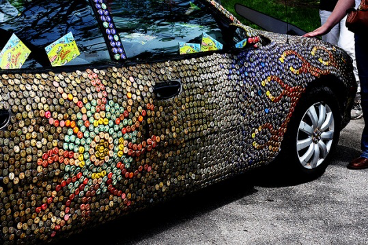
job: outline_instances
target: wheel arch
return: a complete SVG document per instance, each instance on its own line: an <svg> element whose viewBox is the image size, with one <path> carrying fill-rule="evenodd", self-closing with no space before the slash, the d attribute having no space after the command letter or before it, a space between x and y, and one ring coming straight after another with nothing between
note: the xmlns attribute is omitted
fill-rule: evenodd
<svg viewBox="0 0 368 245"><path fill-rule="evenodd" d="M306 88L306 92L311 89L317 87L329 87L336 96L338 102L341 120L341 129L345 127L350 120L350 112L352 107L356 92L356 83L350 87L348 86L335 75L323 75L308 84Z"/></svg>
<svg viewBox="0 0 368 245"><path fill-rule="evenodd" d="M345 103L340 101L338 96L346 94L343 84L339 84L333 79L331 80L322 78L319 78L309 84L295 107L292 117L287 126L288 128L281 144L281 150L275 161L277 162L293 173L298 177L313 178L319 176L323 173L328 164L331 154L335 149L340 135L342 116L342 106ZM315 167L308 169L301 164L298 154L299 150L297 149L296 142L298 140L299 124L306 114L308 108L317 103L322 101L328 103L332 111L334 111L335 119L334 134L332 144L328 152L329 153L320 159L325 159Z"/></svg>

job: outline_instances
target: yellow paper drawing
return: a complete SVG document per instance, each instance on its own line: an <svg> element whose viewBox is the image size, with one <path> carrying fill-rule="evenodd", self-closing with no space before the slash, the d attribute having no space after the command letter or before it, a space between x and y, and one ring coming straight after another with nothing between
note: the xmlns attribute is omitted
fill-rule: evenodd
<svg viewBox="0 0 368 245"><path fill-rule="evenodd" d="M221 50L223 47L223 45L219 42L210 36L204 33L203 32L201 47L201 51L204 52L208 51Z"/></svg>
<svg viewBox="0 0 368 245"><path fill-rule="evenodd" d="M54 42L45 48L47 54L52 66L61 66L66 64L80 55L80 53L73 36L71 32L70 32Z"/></svg>
<svg viewBox="0 0 368 245"><path fill-rule="evenodd" d="M0 53L0 65L1 69L17 69L21 68L31 52L18 37L14 34L13 33L11 37L8 41Z"/></svg>
<svg viewBox="0 0 368 245"><path fill-rule="evenodd" d="M196 53L200 52L200 44L190 43L179 42L179 52L181 55L184 54Z"/></svg>

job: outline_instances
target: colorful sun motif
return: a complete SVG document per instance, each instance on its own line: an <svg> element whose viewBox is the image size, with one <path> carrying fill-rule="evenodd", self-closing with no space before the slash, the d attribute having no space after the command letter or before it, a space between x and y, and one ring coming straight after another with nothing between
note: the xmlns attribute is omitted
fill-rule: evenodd
<svg viewBox="0 0 368 245"><path fill-rule="evenodd" d="M89 78L101 98L91 100L86 103L78 100L71 94L65 94L62 88L58 90L62 97L76 104L80 110L76 115L76 120L58 120L53 118L50 111L45 111L45 116L51 125L64 127L68 128L64 140L62 150L56 147L44 154L37 164L45 169L50 164L57 162L65 164L65 173L62 181L56 187L52 195L46 199L42 205L36 208L37 213L45 211L54 200L57 192L66 187L70 193L66 204L67 208L75 198L81 198L83 205L82 209L88 209L82 215L87 218L90 214L89 205L91 196L99 195L108 191L115 196L121 197L126 206L130 206L129 196L114 186L123 179L133 179L143 172L151 172L151 166L147 164L136 166L134 162L134 157L138 157L146 152L152 151L160 141L160 137L152 136L146 140L138 142L142 135L138 130L148 111L154 111L154 106L148 103L145 109L139 107L137 112L132 116L131 106L123 107L111 100L107 101L107 94L104 86L98 78L97 74L89 70ZM55 225L52 237L60 229L60 225ZM64 218L66 222L69 218L68 209L66 209ZM127 93L127 98L130 102L133 94ZM135 80L131 76L130 83Z"/></svg>

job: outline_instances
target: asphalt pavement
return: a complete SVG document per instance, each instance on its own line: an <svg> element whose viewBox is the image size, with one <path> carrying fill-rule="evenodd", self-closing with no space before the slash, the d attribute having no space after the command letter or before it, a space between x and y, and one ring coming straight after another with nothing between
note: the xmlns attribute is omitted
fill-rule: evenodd
<svg viewBox="0 0 368 245"><path fill-rule="evenodd" d="M365 122L361 119L351 122L341 133L340 142L329 166L322 176L314 180L306 182L290 182L286 179L282 179L273 172L261 170L251 172L186 196L177 198L173 200L119 219L90 230L72 236L68 239L60 241L60 244L137 244L141 245L162 244L263 244L368 244L368 170L350 170L346 168L348 162L360 154L360 135Z"/></svg>

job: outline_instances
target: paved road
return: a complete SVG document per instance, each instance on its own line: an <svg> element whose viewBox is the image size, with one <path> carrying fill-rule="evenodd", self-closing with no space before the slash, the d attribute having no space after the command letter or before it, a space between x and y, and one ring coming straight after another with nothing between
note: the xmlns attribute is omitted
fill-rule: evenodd
<svg viewBox="0 0 368 245"><path fill-rule="evenodd" d="M272 173L261 171L253 172L211 187L185 197L179 198L159 206L126 217L62 241L75 244L216 244L368 244L368 184L367 180L368 170L353 171L345 168L348 161L359 155L359 139L363 124L362 120L353 121L342 131L340 143L330 165L323 176L315 180L305 183L288 183L280 179Z"/></svg>

